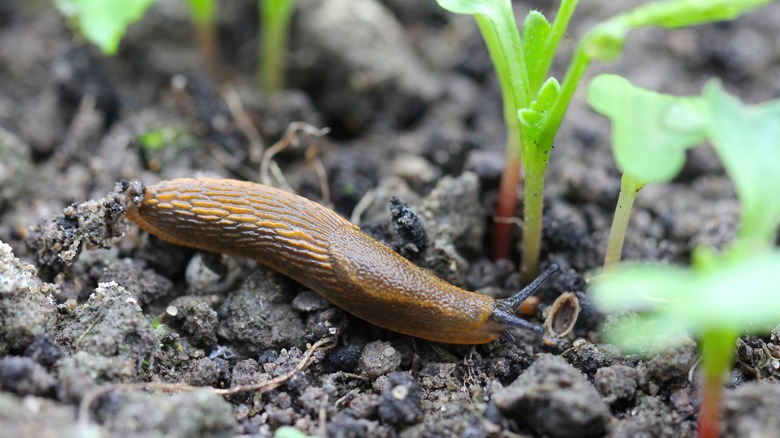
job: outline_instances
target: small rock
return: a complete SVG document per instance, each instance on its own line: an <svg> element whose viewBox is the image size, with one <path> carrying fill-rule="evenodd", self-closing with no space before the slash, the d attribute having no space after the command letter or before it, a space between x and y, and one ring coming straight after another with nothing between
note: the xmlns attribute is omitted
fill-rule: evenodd
<svg viewBox="0 0 780 438"><path fill-rule="evenodd" d="M610 417L609 407L582 373L557 356L543 354L511 385L496 393L492 400L504 415L533 430L538 434L563 438L596 436L604 432Z"/></svg>
<svg viewBox="0 0 780 438"><path fill-rule="evenodd" d="M401 362L401 354L389 342L379 341L375 341L366 345L360 358L359 370L372 379L374 379L391 372L398 368Z"/></svg>
<svg viewBox="0 0 780 438"><path fill-rule="evenodd" d="M594 385L602 395L605 401L611 404L617 401L631 401L635 397L637 386L637 381L639 377L639 372L634 368L623 365L613 365L598 369L595 375Z"/></svg>
<svg viewBox="0 0 780 438"><path fill-rule="evenodd" d="M48 373L44 367L27 357L13 357L9 356L0 359L0 390L12 392L22 396L29 395L43 396L51 392L56 383L54 378Z"/></svg>
<svg viewBox="0 0 780 438"><path fill-rule="evenodd" d="M220 319L218 334L229 344L237 345L246 356L255 356L267 349L296 344L305 336L304 324L297 312L293 310L290 302L293 298L285 290L288 283L267 268L258 268L233 292L229 295L219 311Z"/></svg>
<svg viewBox="0 0 780 438"><path fill-rule="evenodd" d="M112 261L102 271L98 281L100 283L114 281L122 286L135 297L142 306L162 297L173 290L173 283L167 278L150 269L144 269L139 265L128 260Z"/></svg>
<svg viewBox="0 0 780 438"><path fill-rule="evenodd" d="M763 382L749 382L735 389L726 391L723 401L723 422L725 426L722 436L747 437L763 437L776 436L780 428L780 385Z"/></svg>
<svg viewBox="0 0 780 438"><path fill-rule="evenodd" d="M194 386L216 386L219 378L220 371L216 363L211 358L202 358L196 361L190 373L189 383Z"/></svg>
<svg viewBox="0 0 780 438"><path fill-rule="evenodd" d="M611 351L609 347L596 345L583 339L579 339L574 342L572 347L561 354L561 357L577 369L589 375L595 373L598 369L612 365L616 359L617 351Z"/></svg>
<svg viewBox="0 0 780 438"><path fill-rule="evenodd" d="M393 425L411 424L417 420L421 415L421 389L418 381L407 373L401 372L393 372L388 375L390 385L386 387L381 396L381 402L379 406L378 413L379 418L385 423Z"/></svg>
<svg viewBox="0 0 780 438"><path fill-rule="evenodd" d="M169 308L175 309L175 315L170 315L181 323L181 328L190 338L193 344L207 348L211 348L217 345L217 329L219 322L217 313L211 306L212 299L208 296L183 296L171 301Z"/></svg>
<svg viewBox="0 0 780 438"><path fill-rule="evenodd" d="M328 360L336 370L348 372L354 371L358 363L358 359L360 358L361 350L359 346L354 344L350 344L342 347L339 347L331 351L328 356Z"/></svg>
<svg viewBox="0 0 780 438"><path fill-rule="evenodd" d="M36 338L28 347L25 351L24 355L31 358L44 367L50 367L62 357L62 349L48 334L44 333Z"/></svg>

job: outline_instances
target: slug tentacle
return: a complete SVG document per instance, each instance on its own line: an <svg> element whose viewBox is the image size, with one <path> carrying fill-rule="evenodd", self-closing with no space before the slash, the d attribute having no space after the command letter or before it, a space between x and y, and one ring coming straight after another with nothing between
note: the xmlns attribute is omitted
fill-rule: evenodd
<svg viewBox="0 0 780 438"><path fill-rule="evenodd" d="M331 210L305 198L263 185L226 179L220 180L203 178L165 181L142 190L135 184L129 192L128 218L150 233L168 242L207 251L252 258L312 289L346 311L377 326L429 340L448 343L479 344L496 340L507 328L517 327L541 334L541 328L514 315L516 308L558 268L554 264L538 279L513 297L497 301L487 296L463 290L420 268L362 232L355 226Z"/></svg>
<svg viewBox="0 0 780 438"><path fill-rule="evenodd" d="M535 279L516 294L508 298L499 300L500 305L515 311L521 306L523 302L536 292L543 283L553 274L559 270L559 266L554 263L547 268Z"/></svg>

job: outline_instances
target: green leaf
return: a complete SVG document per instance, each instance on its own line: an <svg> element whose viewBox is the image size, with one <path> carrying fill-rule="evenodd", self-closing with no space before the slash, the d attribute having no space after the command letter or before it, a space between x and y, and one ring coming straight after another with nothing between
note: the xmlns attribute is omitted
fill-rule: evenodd
<svg viewBox="0 0 780 438"><path fill-rule="evenodd" d="M633 311L641 312L637 320L610 327L611 335L616 339L630 339L633 343L646 338L645 348L653 348L658 333L668 333L670 337L677 332L683 331L697 336L714 331L763 332L780 322L780 282L775 280L780 269L780 251L766 251L748 254L737 261L727 255L718 259L716 268L696 271L679 267L641 264L627 264L611 269L593 279L591 291L596 306L606 312ZM631 328L629 324L635 324L637 328Z"/></svg>
<svg viewBox="0 0 780 438"><path fill-rule="evenodd" d="M203 24L214 22L216 16L217 8L216 0L187 0L194 20L196 23Z"/></svg>
<svg viewBox="0 0 780 438"><path fill-rule="evenodd" d="M512 12L511 0L437 0L437 3L443 8L453 13L471 15L481 15L489 18L494 21L499 20L504 17L507 11Z"/></svg>
<svg viewBox="0 0 780 438"><path fill-rule="evenodd" d="M598 307L608 312L640 311L653 309L662 304L672 303L684 296L694 281L692 272L682 267L633 263L624 263L618 267L601 273L593 278L594 301Z"/></svg>
<svg viewBox="0 0 780 438"><path fill-rule="evenodd" d="M616 345L622 352L648 355L660 351L667 351L691 341L689 334L688 326L680 321L673 319L665 318L664 315L654 314L645 315L630 314L620 316L613 322L608 323L603 329L603 337L605 342Z"/></svg>
<svg viewBox="0 0 780 438"><path fill-rule="evenodd" d="M540 68L540 64L546 59L547 51L547 47L551 37L552 27L543 14L535 10L531 10L527 16L523 25L523 46L529 79L530 90L534 93L539 90L544 78L545 72Z"/></svg>
<svg viewBox="0 0 780 438"><path fill-rule="evenodd" d="M141 19L148 8L155 0L55 0L55 4L62 14L71 20L87 40L96 45L107 55L112 55L117 52L120 41L129 25Z"/></svg>
<svg viewBox="0 0 780 438"><path fill-rule="evenodd" d="M645 3L631 11L620 15L614 19L632 28L652 26L658 26L668 28L673 28L696 25L716 21L730 20L768 3L774 0L667 0Z"/></svg>
<svg viewBox="0 0 780 438"><path fill-rule="evenodd" d="M544 126L549 111L555 103L560 93L560 85L555 78L551 77L544 82L536 99L531 104L529 108L518 110L518 116L523 127L527 131L529 138L538 138Z"/></svg>
<svg viewBox="0 0 780 438"><path fill-rule="evenodd" d="M274 434L274 438L308 438L310 437L303 432L294 427L290 426L284 426L277 428Z"/></svg>
<svg viewBox="0 0 780 438"><path fill-rule="evenodd" d="M627 79L614 75L600 75L591 82L588 92L588 101L594 109L612 120L613 126L612 132L613 150L618 167L623 171L643 183L667 181L673 178L681 169L685 160L685 150L702 142L705 138L706 115L702 111L698 97L679 97L661 94L633 86Z"/></svg>
<svg viewBox="0 0 780 438"><path fill-rule="evenodd" d="M600 24L585 35L580 43L583 51L589 60L610 61L618 58L622 53L626 38L630 28L623 24L612 20Z"/></svg>
<svg viewBox="0 0 780 438"><path fill-rule="evenodd" d="M711 122L708 126L707 132L715 149L734 184L742 209L740 237L758 241L767 246L772 245L780 218L780 198L777 193L780 186L780 98L752 108L744 107L739 100L725 93L716 82L707 85L703 94L711 115Z"/></svg>

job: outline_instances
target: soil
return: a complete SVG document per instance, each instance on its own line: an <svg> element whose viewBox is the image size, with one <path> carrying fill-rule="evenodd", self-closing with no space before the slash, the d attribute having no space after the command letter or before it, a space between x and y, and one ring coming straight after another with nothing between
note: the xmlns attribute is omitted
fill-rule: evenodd
<svg viewBox="0 0 780 438"><path fill-rule="evenodd" d="M0 8L0 436L272 436L278 427L292 425L308 435L340 437L426 436L693 437L700 400L696 343L652 357L626 356L599 341L598 327L605 319L589 305L587 277L601 263L620 178L611 156L608 123L587 107L581 86L558 135L547 178L542 267L557 262L563 271L539 291L539 304L527 318L538 323L560 293L574 292L583 308L573 333L552 343L526 332L479 347L437 344L380 329L349 315L308 289L251 261L195 251L166 244L124 221L126 179L147 184L183 176L226 177L269 182L328 205L403 255L459 286L497 297L508 296L522 287L516 263L488 259L491 218L503 161L504 128L497 80L473 20L444 12L432 1L384 0L299 0L294 18L286 90L271 96L259 92L254 82L258 27L255 0L220 2L219 59L211 74L199 55L184 1L160 0L124 39L119 54L110 58L79 42L47 1L2 0ZM749 103L780 97L780 2L732 22L671 31L648 29L631 33L624 56L615 63L593 65L586 80L603 71L622 74L638 85L676 94L696 94L712 76ZM636 200L623 257L686 264L694 245L725 246L734 236L739 210L732 186L710 148L692 149L683 173L671 183L646 187ZM780 402L780 331L766 337L742 337L723 402L723 436L777 437ZM581 2L552 73L561 78L576 41L597 22L639 1ZM298 133L299 145L287 147L262 167L262 152L282 138L292 121L331 129L326 136ZM531 6L553 16L549 2L536 1L515 5L521 18ZM162 136L164 148L149 146L149 133Z"/></svg>

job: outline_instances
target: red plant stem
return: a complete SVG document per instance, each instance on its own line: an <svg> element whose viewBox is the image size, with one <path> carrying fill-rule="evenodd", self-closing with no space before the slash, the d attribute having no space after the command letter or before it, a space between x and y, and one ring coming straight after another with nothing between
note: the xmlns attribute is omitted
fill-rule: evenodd
<svg viewBox="0 0 780 438"><path fill-rule="evenodd" d="M514 231L517 225L515 220L517 216L517 190L521 177L521 158L520 151L513 151L510 147L507 150L507 158L499 189L499 197L496 205L492 254L494 260L503 259L510 259L512 254L512 247L515 242L514 235Z"/></svg>
<svg viewBox="0 0 780 438"><path fill-rule="evenodd" d="M720 410L722 387L722 378L718 375L709 375L705 373L703 384L702 405L701 403L698 421L698 430L697 434L698 438L718 438L720 429Z"/></svg>
<svg viewBox="0 0 780 438"><path fill-rule="evenodd" d="M718 438L720 430L720 416L722 387L733 361L735 342L739 331L732 328L721 328L717 329L705 330L702 335L701 344L702 357L701 361L702 371L702 400L700 408L698 423L698 438Z"/></svg>

